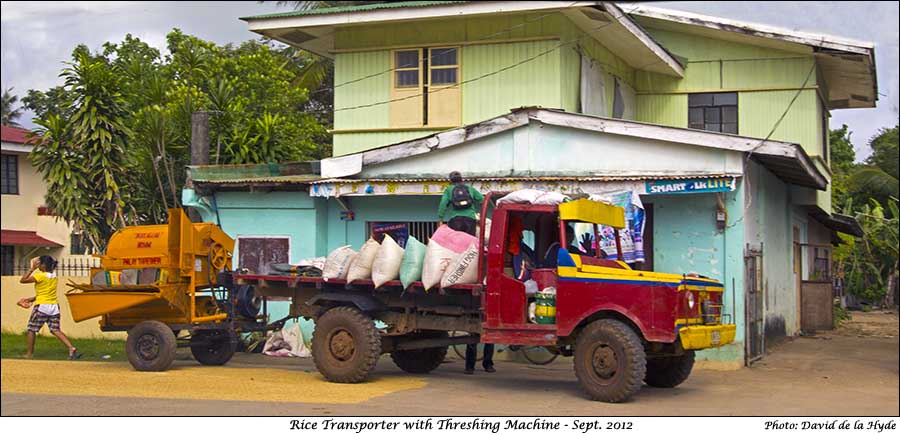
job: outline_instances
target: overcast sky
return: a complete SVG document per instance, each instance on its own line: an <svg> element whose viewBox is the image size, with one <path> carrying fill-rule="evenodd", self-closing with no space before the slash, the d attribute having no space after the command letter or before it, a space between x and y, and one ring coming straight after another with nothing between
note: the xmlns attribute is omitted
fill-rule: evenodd
<svg viewBox="0 0 900 435"><path fill-rule="evenodd" d="M61 62L68 60L74 46L82 42L94 51L107 41L120 42L128 32L158 48L165 48L165 34L176 27L187 33L221 44L232 42L236 43L256 37L238 17L286 10L270 2L117 2L4 2L2 9L2 88L14 87L14 92L21 97L30 89L45 89L62 83L57 76L62 66ZM898 64L898 2L658 2L655 6L772 25L790 29L829 34L875 43L879 93L878 107L874 109L849 109L833 111L832 126L837 127L844 123L850 126L858 158L864 158L868 153L866 142L881 127L895 126L898 121L898 78L900 71ZM23 125L32 128L31 113L26 113Z"/></svg>

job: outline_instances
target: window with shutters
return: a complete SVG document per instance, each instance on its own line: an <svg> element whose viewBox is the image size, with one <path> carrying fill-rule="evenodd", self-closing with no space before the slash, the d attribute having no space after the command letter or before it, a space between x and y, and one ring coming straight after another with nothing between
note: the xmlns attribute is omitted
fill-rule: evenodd
<svg viewBox="0 0 900 435"><path fill-rule="evenodd" d="M689 95L688 101L689 121L689 128L723 133L738 134L738 98L737 93L700 93Z"/></svg>
<svg viewBox="0 0 900 435"><path fill-rule="evenodd" d="M394 50L392 58L393 77L391 81L390 124L391 128L416 127L455 127L461 123L461 95L459 86L460 74L459 47L430 47L428 48Z"/></svg>

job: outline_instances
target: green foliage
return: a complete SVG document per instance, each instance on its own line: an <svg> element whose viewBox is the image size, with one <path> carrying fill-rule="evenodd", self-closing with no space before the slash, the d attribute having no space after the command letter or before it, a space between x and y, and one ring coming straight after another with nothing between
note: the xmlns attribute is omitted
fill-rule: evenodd
<svg viewBox="0 0 900 435"><path fill-rule="evenodd" d="M836 329L838 327L846 321L851 320L851 316L850 311L838 305L833 305L833 325Z"/></svg>
<svg viewBox="0 0 900 435"><path fill-rule="evenodd" d="M12 88L4 89L2 96L2 105L0 105L0 124L13 127L21 127L17 121L22 115L22 107L14 108L14 107L18 101L18 96L12 94Z"/></svg>
<svg viewBox="0 0 900 435"><path fill-rule="evenodd" d="M32 155L33 164L42 174L48 185L47 205L59 216L81 229L95 247L103 247L108 238L124 221L124 206L129 195L123 187L132 184L126 145L129 133L124 124L125 115L120 77L112 66L87 54L86 50L75 49L72 62L60 74L65 80L65 87L73 98L64 104L73 111L71 117L64 119L57 114L36 120L43 138Z"/></svg>
<svg viewBox="0 0 900 435"><path fill-rule="evenodd" d="M869 145L872 148L873 152L866 161L869 164L877 167L895 179L900 178L900 155L898 155L898 147L900 147L900 138L898 138L898 126L889 129L885 128L880 129L878 134L870 140Z"/></svg>
<svg viewBox="0 0 900 435"><path fill-rule="evenodd" d="M883 205L889 204L891 198L900 198L900 181L898 181L898 166L900 162L898 155L898 126L889 129L883 128L868 142L873 152L867 160L865 165L857 165L846 178L844 198L851 197L855 203L866 204L871 197Z"/></svg>
<svg viewBox="0 0 900 435"><path fill-rule="evenodd" d="M896 198L891 198L886 209L875 200L859 208L855 215L865 233L863 237L858 239L847 235L841 235L844 242L834 250L835 267L839 274L843 274L847 289L853 294L868 301L880 301L887 293L889 279L897 272L899 252L898 226L900 226L900 212L898 212L898 202ZM846 212L852 207L852 202Z"/></svg>
<svg viewBox="0 0 900 435"><path fill-rule="evenodd" d="M46 142L35 150L37 165L49 184L48 205L63 218L89 233L93 246L102 247L111 232L125 224L159 223L165 220L167 207L178 207L190 156L191 116L196 111L210 112L211 163L261 163L317 159L330 155L329 134L316 118L306 113L307 88L295 85L308 58L299 61L286 49L278 50L264 42L248 41L238 46L220 45L174 30L167 35L167 55L129 34L119 43L106 42L96 54L79 45L73 52L74 61L61 75L66 78L65 85L44 91L31 90L23 102L35 112Z"/></svg>
<svg viewBox="0 0 900 435"><path fill-rule="evenodd" d="M833 172L832 181L832 195L834 207L838 209L843 209L849 196L848 189L848 178L855 166L855 152L850 138L851 134L846 123L839 129L835 129L830 131L829 143L831 152L831 168Z"/></svg>

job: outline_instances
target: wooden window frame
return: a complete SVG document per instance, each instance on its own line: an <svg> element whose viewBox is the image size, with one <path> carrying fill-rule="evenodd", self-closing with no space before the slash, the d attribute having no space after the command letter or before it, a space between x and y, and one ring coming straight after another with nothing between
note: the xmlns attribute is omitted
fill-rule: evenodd
<svg viewBox="0 0 900 435"><path fill-rule="evenodd" d="M460 73L460 47L456 46L442 46L438 47L428 47L427 49L429 53L428 60L429 58L428 67L428 79L426 85L430 87L441 88L459 86L461 76ZM434 50L445 50L448 49L453 49L456 53L456 63L451 65L444 65L434 66L430 60L433 55ZM435 70L443 70L446 69L456 69L456 81L452 83L433 84L433 79L432 72Z"/></svg>
<svg viewBox="0 0 900 435"><path fill-rule="evenodd" d="M20 195L18 165L19 159L17 154L2 154L2 161L0 161L0 166L3 170L2 177L2 194L7 195ZM11 160L11 165L8 164Z"/></svg>
<svg viewBox="0 0 900 435"><path fill-rule="evenodd" d="M421 89L423 86L423 50L419 48L417 49L400 49L392 51L392 68L393 72L391 81L393 89L403 89L405 90L415 88ZM399 67L397 62L399 53L404 52L411 52L413 51L417 52L418 60L418 64L414 67ZM417 71L418 75L417 84L412 86L400 86L398 82L398 72L403 72L406 71Z"/></svg>

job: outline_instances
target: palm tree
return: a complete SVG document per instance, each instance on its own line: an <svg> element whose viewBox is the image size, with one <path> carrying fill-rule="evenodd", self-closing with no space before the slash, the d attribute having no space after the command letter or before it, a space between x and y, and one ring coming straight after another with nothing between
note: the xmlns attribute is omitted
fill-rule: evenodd
<svg viewBox="0 0 900 435"><path fill-rule="evenodd" d="M898 151L898 126L891 128L883 128L869 141L869 145L873 152L867 160L865 165L858 166L848 177L849 192L861 203L865 203L869 198L873 198L883 205L888 203L890 198L900 198L900 173Z"/></svg>
<svg viewBox="0 0 900 435"><path fill-rule="evenodd" d="M18 97L11 92L14 88L8 88L3 91L2 98L2 119L0 119L0 124L13 127L22 127L17 121L23 114L22 107L14 108L18 101Z"/></svg>

